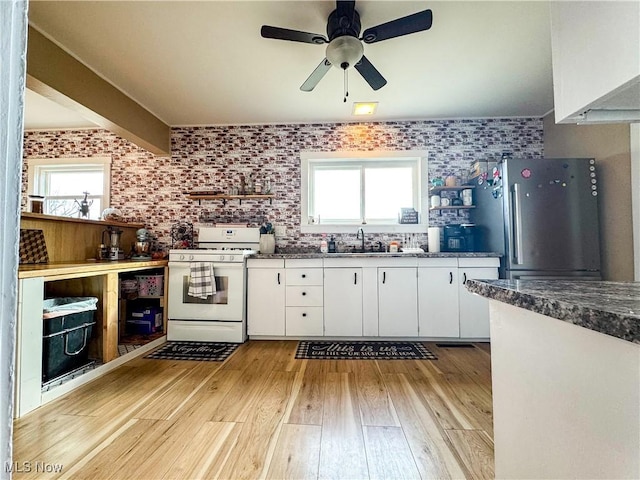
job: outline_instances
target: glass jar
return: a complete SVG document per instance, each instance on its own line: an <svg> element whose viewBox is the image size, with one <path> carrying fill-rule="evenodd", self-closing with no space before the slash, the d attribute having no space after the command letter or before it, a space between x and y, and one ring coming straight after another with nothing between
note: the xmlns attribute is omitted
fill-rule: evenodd
<svg viewBox="0 0 640 480"><path fill-rule="evenodd" d="M36 195L28 195L29 203L29 210L33 213L40 213L40 214L44 213L44 196Z"/></svg>

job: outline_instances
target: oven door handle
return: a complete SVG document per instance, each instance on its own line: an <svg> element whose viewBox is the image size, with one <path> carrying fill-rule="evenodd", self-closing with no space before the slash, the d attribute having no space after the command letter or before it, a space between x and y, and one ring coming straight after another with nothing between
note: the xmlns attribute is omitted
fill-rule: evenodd
<svg viewBox="0 0 640 480"><path fill-rule="evenodd" d="M244 269L244 263L239 263L233 262L235 263L213 262L204 262L207 263L211 263L215 273L215 268L234 269ZM190 262L183 262L180 261L176 262L168 262L168 268L183 268L189 271Z"/></svg>

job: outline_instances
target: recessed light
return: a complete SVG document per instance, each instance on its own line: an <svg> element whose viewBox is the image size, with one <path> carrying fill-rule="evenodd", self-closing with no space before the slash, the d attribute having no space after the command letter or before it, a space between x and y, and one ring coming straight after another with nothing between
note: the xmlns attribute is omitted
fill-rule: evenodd
<svg viewBox="0 0 640 480"><path fill-rule="evenodd" d="M376 110L377 110L378 102L354 102L352 114L355 115L371 115L375 114Z"/></svg>

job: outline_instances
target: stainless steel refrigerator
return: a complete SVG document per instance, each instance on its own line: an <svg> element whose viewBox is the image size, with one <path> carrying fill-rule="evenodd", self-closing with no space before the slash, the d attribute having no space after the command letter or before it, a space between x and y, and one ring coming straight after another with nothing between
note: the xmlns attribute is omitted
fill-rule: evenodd
<svg viewBox="0 0 640 480"><path fill-rule="evenodd" d="M600 279L600 260L598 202L598 182L594 160L587 158L555 159L523 159L512 158L501 161L493 170L472 180L475 209L470 210L470 220L475 224L477 251L493 251L501 254L500 278L557 279L565 278Z"/></svg>

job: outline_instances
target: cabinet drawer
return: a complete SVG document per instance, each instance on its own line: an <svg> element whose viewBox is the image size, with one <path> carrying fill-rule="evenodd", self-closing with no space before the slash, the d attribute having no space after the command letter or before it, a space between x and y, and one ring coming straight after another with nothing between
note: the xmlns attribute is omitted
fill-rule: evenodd
<svg viewBox="0 0 640 480"><path fill-rule="evenodd" d="M497 257L462 257L458 259L458 264L460 268L464 268L487 267L493 267L498 268L500 265L500 259Z"/></svg>
<svg viewBox="0 0 640 480"><path fill-rule="evenodd" d="M286 307L286 336L323 336L323 307Z"/></svg>
<svg viewBox="0 0 640 480"><path fill-rule="evenodd" d="M323 286L287 286L286 291L286 306L323 306Z"/></svg>
<svg viewBox="0 0 640 480"><path fill-rule="evenodd" d="M286 285L323 285L323 269L317 268L286 268Z"/></svg>
<svg viewBox="0 0 640 480"><path fill-rule="evenodd" d="M284 259L264 259L249 258L247 261L247 268L284 268Z"/></svg>

